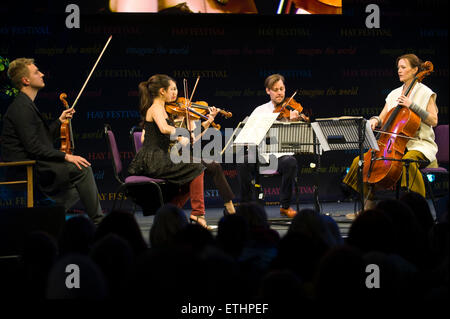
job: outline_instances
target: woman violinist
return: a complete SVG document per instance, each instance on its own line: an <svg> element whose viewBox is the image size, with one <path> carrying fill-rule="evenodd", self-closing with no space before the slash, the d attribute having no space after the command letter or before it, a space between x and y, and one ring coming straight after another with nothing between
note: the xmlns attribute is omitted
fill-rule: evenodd
<svg viewBox="0 0 450 319"><path fill-rule="evenodd" d="M407 159L431 163L436 160L437 147L434 134L432 127L436 126L438 122L438 109L436 105L436 94L429 88L425 85L419 82L414 85L408 95L404 95L409 87L414 80L417 73L421 72L424 65L416 55L412 54L406 54L397 58L396 62L397 66L399 79L404 85L390 92L386 99L386 103L382 111L379 116L373 116L370 120L371 129L382 126L387 120L387 113L398 105L409 108L413 112L420 118L420 125L413 139L409 139L406 145L406 150L402 159ZM419 171L419 166L418 162L411 162L408 169L409 181L408 188L412 191L416 192L425 197L425 186L422 176ZM343 181L344 185L350 186L353 190L358 191L358 180L357 175L359 156L354 160L346 176ZM404 166L401 180L401 186L406 188L406 173ZM364 193L367 194L368 189L366 183ZM370 207L371 202L369 201L366 206ZM370 165L370 163L364 163L364 165Z"/></svg>
<svg viewBox="0 0 450 319"><path fill-rule="evenodd" d="M213 161L211 162L206 162L202 160L201 162L205 168L205 173L211 177L212 177L214 183L218 190L219 194L224 202L224 215L235 214L235 208L232 200L233 200L235 196L223 172L221 164ZM215 107L208 107L208 114L204 116L208 119L201 122L201 128L202 132L196 136L192 135L193 144L197 142L201 139L201 137L211 125L217 115L221 110ZM173 115L172 117L175 123L182 122L181 126L186 127L185 115L179 115ZM189 125L189 131L194 132L197 123L191 117ZM198 195L191 196L191 207L195 206L194 202L197 201ZM191 104L195 106L195 103Z"/></svg>
<svg viewBox="0 0 450 319"><path fill-rule="evenodd" d="M172 102L176 100L178 91L175 81L167 75L157 74L152 76L146 81L139 83L140 106L139 107L141 115L144 120L143 133L143 145L130 164L128 172L133 175L144 175L167 180L169 182L180 186L180 193L171 200L172 203L181 208L182 208L194 190L203 189L203 175L204 165L195 163L173 163L170 157L170 135L175 134L176 130L173 122L169 117L165 107L167 102ZM203 191L201 191L201 195L198 199L200 209L193 209L191 214L190 219L206 227L206 221L204 217ZM185 145L190 142L186 137L178 137L177 139L181 144Z"/></svg>

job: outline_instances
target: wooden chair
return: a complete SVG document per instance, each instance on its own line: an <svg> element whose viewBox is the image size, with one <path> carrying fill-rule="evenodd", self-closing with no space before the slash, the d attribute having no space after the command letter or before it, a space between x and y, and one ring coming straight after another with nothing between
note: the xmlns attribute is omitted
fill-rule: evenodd
<svg viewBox="0 0 450 319"><path fill-rule="evenodd" d="M37 162L34 160L30 160L28 161L5 162L0 162L0 167L10 167L25 166L27 172L26 176L26 180L17 179L6 181L0 182L0 185L8 185L27 184L27 207L33 207L34 203L34 199L33 174L34 166Z"/></svg>

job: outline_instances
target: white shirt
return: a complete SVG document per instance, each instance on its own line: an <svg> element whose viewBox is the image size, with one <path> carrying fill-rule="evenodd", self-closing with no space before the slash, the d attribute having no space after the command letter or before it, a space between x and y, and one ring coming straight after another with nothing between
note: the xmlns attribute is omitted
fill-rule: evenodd
<svg viewBox="0 0 450 319"><path fill-rule="evenodd" d="M424 154L427 159L432 163L436 158L436 154L438 149L435 140L435 136L432 127L422 121L421 120L420 126L415 135L418 140L411 140L407 142L406 147L409 151L416 150ZM422 83L417 83L411 92L410 97L413 103L426 110L428 104L431 97L437 95L432 90ZM397 100L401 95L403 90L403 86L390 92L386 99L388 111L397 106ZM437 108L435 112L438 112Z"/></svg>
<svg viewBox="0 0 450 319"><path fill-rule="evenodd" d="M279 158L286 155L294 155L294 153L265 153L266 145L266 139L263 139L263 140L258 147L259 151L260 149L260 154L268 164L269 160L269 156L272 154ZM254 114L255 113L272 113L275 109L275 107L274 102L270 101L266 103L255 108L253 112L252 112L250 116Z"/></svg>

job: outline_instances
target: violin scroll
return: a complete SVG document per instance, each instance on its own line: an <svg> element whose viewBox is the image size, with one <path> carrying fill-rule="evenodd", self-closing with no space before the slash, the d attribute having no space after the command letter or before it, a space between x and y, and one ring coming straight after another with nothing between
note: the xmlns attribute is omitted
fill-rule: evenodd
<svg viewBox="0 0 450 319"><path fill-rule="evenodd" d="M67 94L65 93L61 93L59 97L59 98L63 104L66 109L70 108L69 107L69 105L66 99L67 98Z"/></svg>

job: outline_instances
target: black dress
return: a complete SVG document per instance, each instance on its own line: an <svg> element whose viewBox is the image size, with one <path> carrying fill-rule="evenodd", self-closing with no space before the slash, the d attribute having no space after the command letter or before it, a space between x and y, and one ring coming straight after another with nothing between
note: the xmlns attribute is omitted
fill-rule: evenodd
<svg viewBox="0 0 450 319"><path fill-rule="evenodd" d="M180 185L188 183L203 172L204 166L198 163L175 163L171 160L169 150L171 143L170 136L161 133L156 123L144 121L145 137L143 145L130 164L128 171L130 175L142 175L154 178L164 179L171 183ZM174 124L167 118L168 125Z"/></svg>

